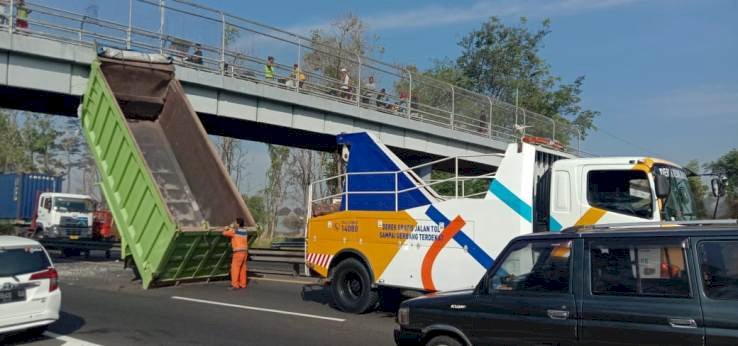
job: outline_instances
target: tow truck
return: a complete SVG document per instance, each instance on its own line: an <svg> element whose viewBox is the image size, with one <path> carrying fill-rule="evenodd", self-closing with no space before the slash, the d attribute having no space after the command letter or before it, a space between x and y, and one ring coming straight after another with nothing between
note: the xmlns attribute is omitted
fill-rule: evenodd
<svg viewBox="0 0 738 346"><path fill-rule="evenodd" d="M688 172L674 163L650 157L577 157L569 153L528 140L509 144L503 154L479 155L499 159L496 170L472 176L460 174L459 162L472 159L467 156L446 158L410 168L372 134L363 132L337 135L337 146L344 160L341 174L310 184L305 259L308 269L329 284L334 305L345 312L362 313L377 307L381 292L399 290L404 293L445 291L472 288L489 268L508 241L519 235L538 232L557 232L571 226L668 220L677 221L694 219L695 204L687 180ZM434 181L422 178L417 172L441 165L453 167L451 177ZM486 190L473 195L465 193L463 185L471 179L486 179ZM452 184L453 196L444 196L434 190L442 184Z"/></svg>

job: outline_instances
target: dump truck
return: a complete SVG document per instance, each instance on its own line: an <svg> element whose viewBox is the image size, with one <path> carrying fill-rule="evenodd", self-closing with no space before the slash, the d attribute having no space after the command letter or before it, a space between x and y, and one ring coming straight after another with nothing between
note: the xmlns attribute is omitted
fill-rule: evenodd
<svg viewBox="0 0 738 346"><path fill-rule="evenodd" d="M508 241L519 235L536 232L557 232L569 226L614 223L634 223L665 220L681 221L695 218L695 202L690 192L687 171L672 162L646 157L604 157L582 158L548 147L522 141L509 144L504 154L480 155L476 157L450 157L410 168L371 133L350 133L337 136L337 146L346 162L342 174L310 184L305 261L311 272L329 282L334 305L347 312L359 313L372 309L377 303L381 292L398 289L411 293L469 289L476 285ZM484 156L501 160L495 170L467 175L460 174L459 163L465 160L485 160ZM434 181L423 178L417 173L430 165L452 167L450 177ZM485 179L481 193L465 193L464 182ZM452 184L446 195L435 190L442 184ZM531 258L520 258L521 264Z"/></svg>
<svg viewBox="0 0 738 346"><path fill-rule="evenodd" d="M221 235L222 230L239 218L243 218L246 228L255 226L254 220L216 152L175 74L175 68L168 57L109 49L103 49L92 64L88 84L79 113L82 130L101 176L100 186L120 235L122 256L139 273L144 288L190 281L218 279L228 277L231 252L228 239Z"/></svg>

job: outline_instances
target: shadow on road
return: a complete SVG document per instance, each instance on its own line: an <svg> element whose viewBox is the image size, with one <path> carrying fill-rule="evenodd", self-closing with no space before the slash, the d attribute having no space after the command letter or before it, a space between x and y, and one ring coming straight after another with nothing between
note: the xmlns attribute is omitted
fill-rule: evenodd
<svg viewBox="0 0 738 346"><path fill-rule="evenodd" d="M380 298L379 305L375 311L381 313L385 317L389 317L394 318L399 308L400 303L405 299L397 290L387 289L382 289L380 293ZM330 288L328 285L313 284L311 285L304 285L301 292L301 296L303 301L313 302L337 308L332 303Z"/></svg>
<svg viewBox="0 0 738 346"><path fill-rule="evenodd" d="M48 330L54 333L62 335L69 335L79 330L86 324L84 319L76 315L61 311L59 320L53 323L46 328L33 329L11 333L4 335L0 335L0 344L5 345L19 345L39 341L49 340L51 339L43 334L44 330Z"/></svg>

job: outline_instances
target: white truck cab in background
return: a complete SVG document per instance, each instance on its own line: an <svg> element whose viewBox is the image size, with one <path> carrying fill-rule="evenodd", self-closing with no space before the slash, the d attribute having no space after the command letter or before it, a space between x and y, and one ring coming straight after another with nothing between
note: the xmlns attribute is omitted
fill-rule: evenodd
<svg viewBox="0 0 738 346"><path fill-rule="evenodd" d="M58 193L42 193L39 197L35 225L35 237L44 238L87 239L92 238L93 215L94 209L94 201L90 196L85 195Z"/></svg>

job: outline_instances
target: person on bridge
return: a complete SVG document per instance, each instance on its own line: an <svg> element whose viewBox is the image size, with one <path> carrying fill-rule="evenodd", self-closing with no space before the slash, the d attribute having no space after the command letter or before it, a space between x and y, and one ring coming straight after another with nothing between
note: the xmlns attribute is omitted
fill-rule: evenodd
<svg viewBox="0 0 738 346"><path fill-rule="evenodd" d="M247 269L248 243L247 232L244 226L244 221L242 218L238 218L235 224L224 231L222 234L231 239L232 254L232 258L230 274L231 276L231 285L230 290L241 289L247 287Z"/></svg>
<svg viewBox="0 0 738 346"><path fill-rule="evenodd" d="M341 74L341 84L340 88L342 93L341 97L350 101L352 98L350 81L350 77L346 68L343 68L340 70Z"/></svg>
<svg viewBox="0 0 738 346"><path fill-rule="evenodd" d="M269 56L265 65L264 70L264 76L265 80L270 81L274 81L275 76L274 65L274 57L270 56Z"/></svg>
<svg viewBox="0 0 738 346"><path fill-rule="evenodd" d="M31 11L26 7L25 0L18 0L17 4L16 13L16 28L23 30L28 29L28 18Z"/></svg>

